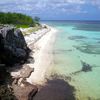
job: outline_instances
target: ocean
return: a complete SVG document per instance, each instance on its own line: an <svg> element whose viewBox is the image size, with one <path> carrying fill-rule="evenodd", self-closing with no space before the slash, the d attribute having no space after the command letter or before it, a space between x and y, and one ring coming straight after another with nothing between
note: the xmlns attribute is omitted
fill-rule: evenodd
<svg viewBox="0 0 100 100"><path fill-rule="evenodd" d="M57 34L56 40L54 45L53 56L53 66L51 71L52 75L57 75L62 76L65 78L66 76L69 80L68 81L69 84L75 88L75 92L74 92L76 100L100 100L100 22L98 21L46 21L43 23L47 23L47 24L52 26L59 30L59 31Z"/></svg>

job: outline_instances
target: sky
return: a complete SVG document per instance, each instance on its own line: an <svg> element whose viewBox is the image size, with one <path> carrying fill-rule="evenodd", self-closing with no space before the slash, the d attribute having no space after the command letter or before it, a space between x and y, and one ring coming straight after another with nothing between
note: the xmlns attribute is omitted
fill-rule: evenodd
<svg viewBox="0 0 100 100"><path fill-rule="evenodd" d="M1 0L0 3L0 12L14 12L23 13L29 15L33 17L36 16L40 17L41 20L100 20L100 0Z"/></svg>

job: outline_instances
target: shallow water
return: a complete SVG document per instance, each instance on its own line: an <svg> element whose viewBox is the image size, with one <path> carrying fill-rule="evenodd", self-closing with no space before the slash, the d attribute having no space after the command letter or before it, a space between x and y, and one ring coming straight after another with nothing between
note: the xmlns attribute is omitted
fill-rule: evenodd
<svg viewBox="0 0 100 100"><path fill-rule="evenodd" d="M68 76L72 77L71 78L70 84L75 87L76 91L75 93L76 99L77 100L100 100L100 61L100 23L94 22L61 22L57 21L59 22L54 21L56 22L46 22L49 24L57 28L59 31L54 47L53 56L54 54L54 63L51 71L53 75L54 74ZM91 70L87 70L87 72L83 71L82 70L82 66L83 68L82 62L84 62L90 66L91 68ZM76 72L78 71L80 72L76 74L72 74Z"/></svg>

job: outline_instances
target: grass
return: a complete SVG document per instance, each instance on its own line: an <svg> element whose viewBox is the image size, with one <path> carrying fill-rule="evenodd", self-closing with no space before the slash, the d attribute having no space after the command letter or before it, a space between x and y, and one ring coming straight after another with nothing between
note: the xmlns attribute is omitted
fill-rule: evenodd
<svg viewBox="0 0 100 100"><path fill-rule="evenodd" d="M22 32L24 36L27 35L32 34L30 33L35 32L39 30L40 28L41 30L41 26L39 25L33 26L35 27L31 27L28 25L24 25L16 24L18 25L13 25L17 28L22 28L26 30L24 31L22 31Z"/></svg>
<svg viewBox="0 0 100 100"><path fill-rule="evenodd" d="M29 25L15 25L17 29L18 28L29 28Z"/></svg>
<svg viewBox="0 0 100 100"><path fill-rule="evenodd" d="M19 24L14 26L16 26L16 28L23 28L27 30L23 31L22 32L24 36L27 35L31 34L33 32L37 31L42 27L39 25L37 25L33 27L31 27L28 25L21 25Z"/></svg>
<svg viewBox="0 0 100 100"><path fill-rule="evenodd" d="M29 27L25 29L27 30L23 31L22 32L24 36L27 35L32 34L30 33L38 31L41 27L40 26L37 26L33 27Z"/></svg>

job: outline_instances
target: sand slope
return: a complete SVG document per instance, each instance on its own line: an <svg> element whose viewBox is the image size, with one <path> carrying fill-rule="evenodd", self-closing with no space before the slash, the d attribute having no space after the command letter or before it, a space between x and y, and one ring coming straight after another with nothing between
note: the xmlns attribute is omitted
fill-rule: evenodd
<svg viewBox="0 0 100 100"><path fill-rule="evenodd" d="M57 31L57 30L51 27L49 28L52 30L47 33L39 40L34 44L34 48L36 48L32 50L36 52L32 55L34 57L35 61L35 63L33 64L28 65L33 68L34 68L34 71L28 79L27 77L27 81L34 84L41 84L45 82L45 75L48 70L48 67L49 69L51 62L52 64L52 49L55 39ZM32 44L31 45L32 47Z"/></svg>

